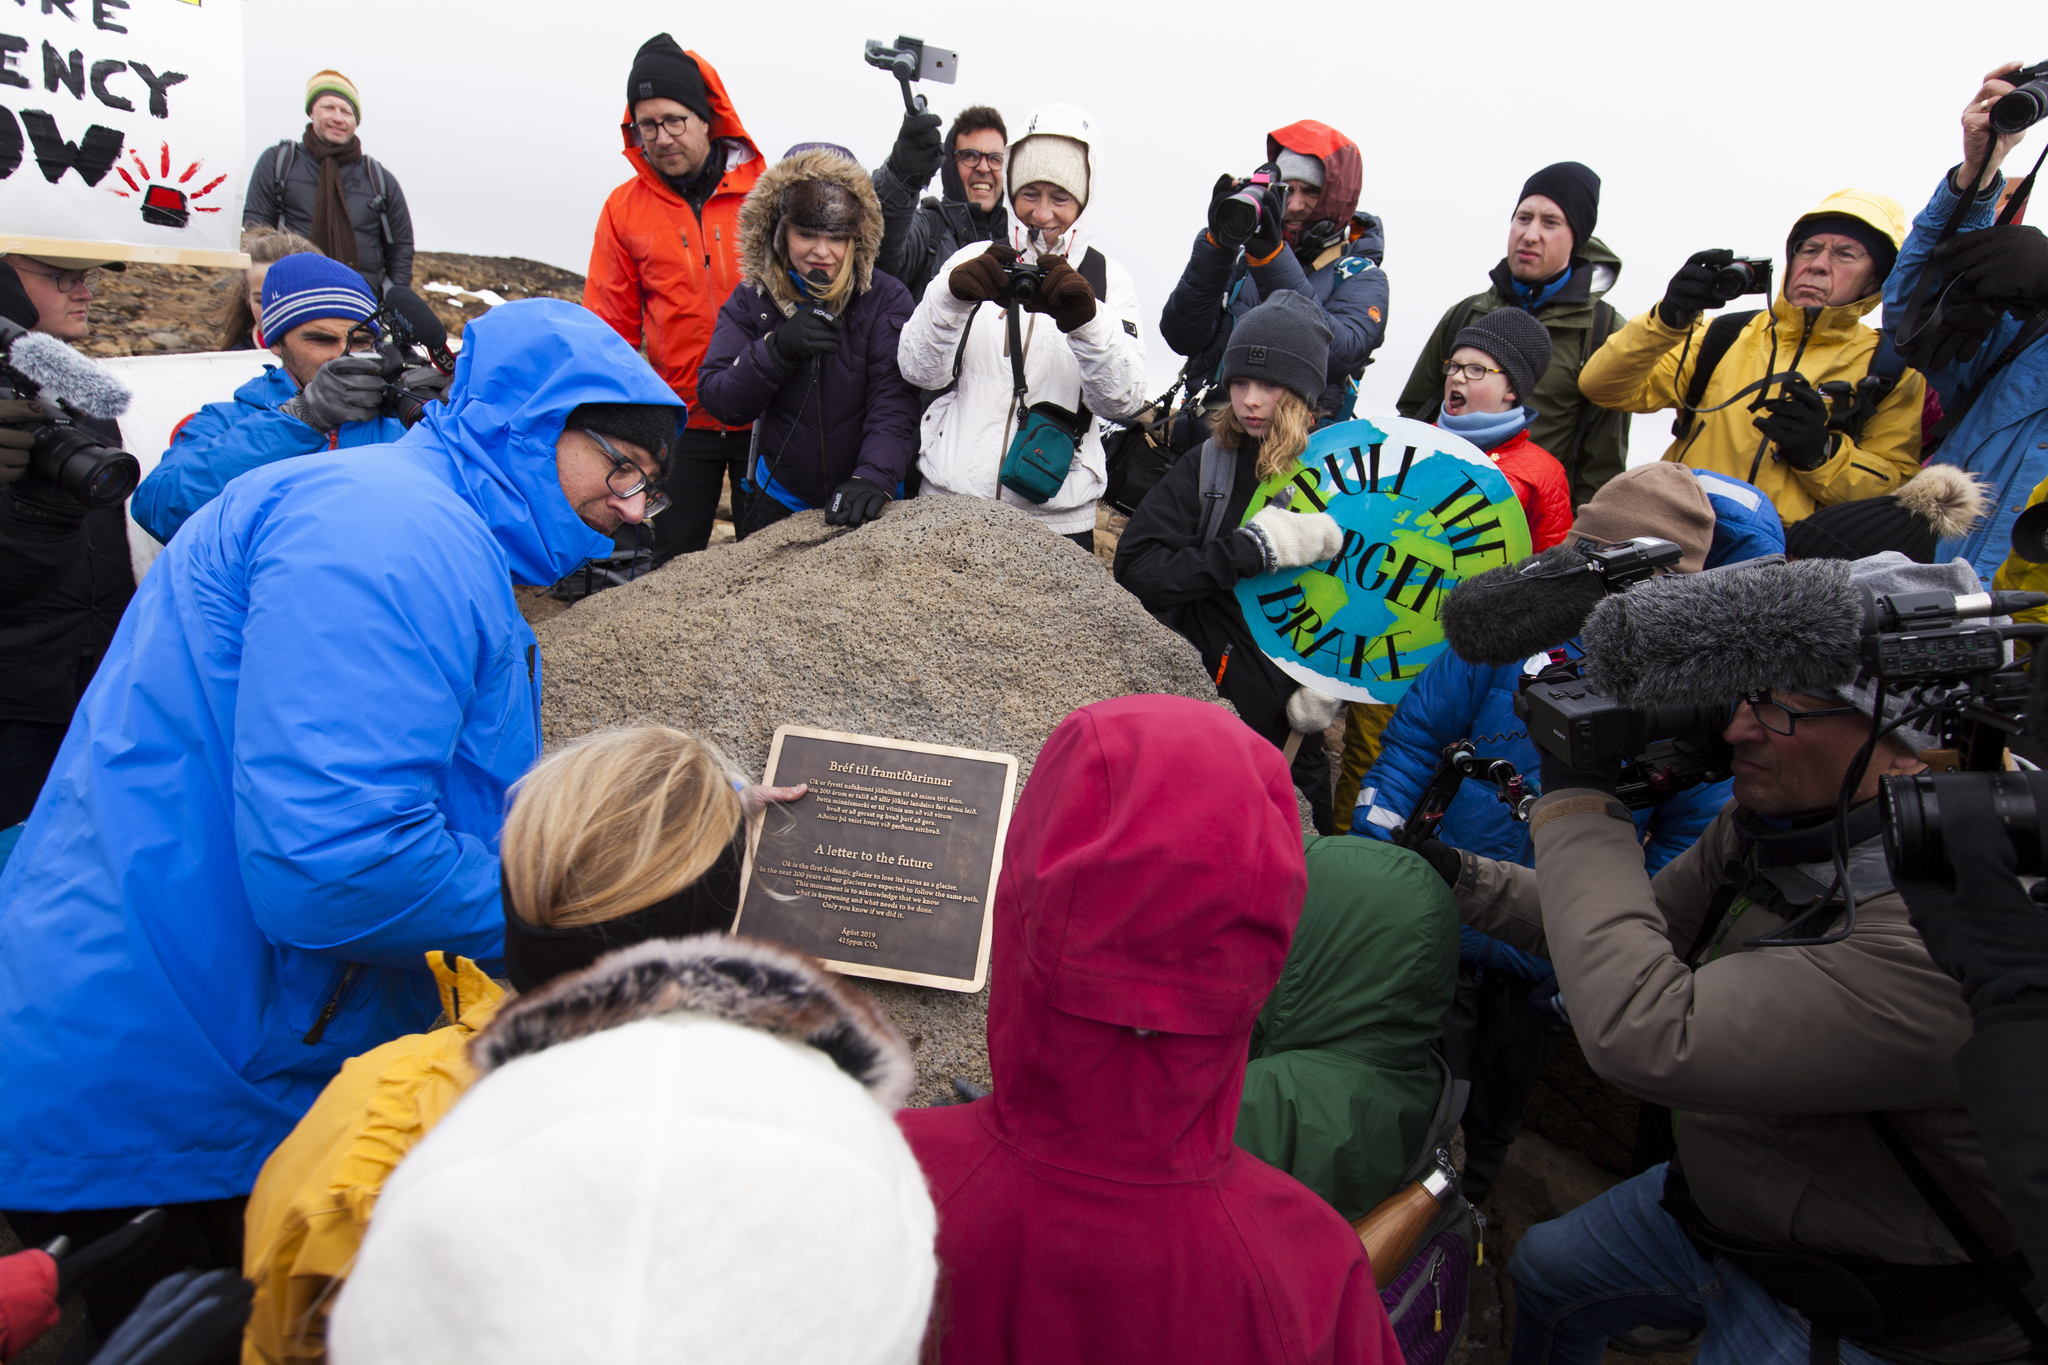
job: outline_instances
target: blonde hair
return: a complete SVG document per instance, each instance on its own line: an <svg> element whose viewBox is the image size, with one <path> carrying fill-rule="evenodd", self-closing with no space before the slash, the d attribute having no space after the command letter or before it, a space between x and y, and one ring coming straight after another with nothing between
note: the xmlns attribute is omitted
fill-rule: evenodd
<svg viewBox="0 0 2048 1365"><path fill-rule="evenodd" d="M268 265L294 254L319 254L311 240L290 231L260 228L244 231L242 239L242 250L251 257L251 265ZM248 305L246 281L230 276L224 281L229 287L220 322L221 330L216 349L227 350L251 334L259 320Z"/></svg>
<svg viewBox="0 0 2048 1365"><path fill-rule="evenodd" d="M543 760L520 783L501 838L502 870L510 905L523 920L546 928L596 924L631 914L674 895L701 878L733 842L743 814L727 761L709 742L664 725L600 731L583 737Z"/></svg>
<svg viewBox="0 0 2048 1365"><path fill-rule="evenodd" d="M1315 421L1315 413L1308 403L1291 390L1282 390L1267 432L1260 445L1256 469L1257 477L1262 481L1291 470L1307 447ZM1232 405L1227 403L1210 418L1212 434L1220 446L1234 453L1249 434L1240 422Z"/></svg>
<svg viewBox="0 0 2048 1365"><path fill-rule="evenodd" d="M809 301L822 305L837 313L842 311L847 300L854 293L857 276L854 262L860 245L857 238L850 236L846 239L847 248L836 274L826 289L821 293L810 296ZM786 237L788 222L778 222L774 242L774 252L779 266L786 271L795 268L789 257ZM790 291L785 281L784 295Z"/></svg>

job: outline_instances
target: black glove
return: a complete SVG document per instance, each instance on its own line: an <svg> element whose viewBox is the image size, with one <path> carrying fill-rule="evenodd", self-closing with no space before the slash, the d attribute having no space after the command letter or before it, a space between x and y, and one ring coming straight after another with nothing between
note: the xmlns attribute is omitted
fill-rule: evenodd
<svg viewBox="0 0 2048 1365"><path fill-rule="evenodd" d="M2032 306L2048 301L2048 237L2035 227L2007 224L1960 234L1933 250L1929 263L1940 268L1943 278L1954 283L1960 292L2007 306Z"/></svg>
<svg viewBox="0 0 2048 1365"><path fill-rule="evenodd" d="M941 116L931 113L906 113L886 163L889 170L899 183L914 190L921 190L943 163L944 151Z"/></svg>
<svg viewBox="0 0 2048 1365"><path fill-rule="evenodd" d="M1038 289L1026 307L1031 311L1038 312L1052 317L1062 333L1070 333L1095 318L1097 307L1092 287L1064 260L1055 256L1043 256L1039 262L1045 272Z"/></svg>
<svg viewBox="0 0 2048 1365"><path fill-rule="evenodd" d="M223 1269L200 1273L186 1270L159 1281L93 1357L91 1365L200 1365L240 1334L250 1314L254 1287L233 1271Z"/></svg>
<svg viewBox="0 0 2048 1365"><path fill-rule="evenodd" d="M34 444L33 434L23 424L38 423L45 418L40 404L26 400L0 400L0 486L10 485L22 478L28 467L29 454Z"/></svg>
<svg viewBox="0 0 2048 1365"><path fill-rule="evenodd" d="M1459 851L1436 838L1432 837L1422 840L1413 850L1427 861L1447 886L1455 889L1462 871L1462 856Z"/></svg>
<svg viewBox="0 0 2048 1365"><path fill-rule="evenodd" d="M1975 1018L1990 1009L2025 1001L2048 1013L2048 915L2016 881L2017 857L1985 784L1958 784L1942 791L1942 835L1955 883L1903 879L1897 886L1906 901L1909 917L1937 965L1958 981Z"/></svg>
<svg viewBox="0 0 2048 1365"><path fill-rule="evenodd" d="M889 499L888 493L880 486L864 478L852 477L835 488L826 509L827 524L858 527L879 517Z"/></svg>
<svg viewBox="0 0 2048 1365"><path fill-rule="evenodd" d="M380 359L373 355L344 355L322 365L302 392L282 409L320 431L330 432L349 422L371 421L378 416L385 390Z"/></svg>
<svg viewBox="0 0 2048 1365"><path fill-rule="evenodd" d="M1896 341L1899 354L1910 365L1925 372L1973 355L1984 346L2006 314L2001 306L1959 290L1937 299L1934 318L1924 322L1913 337Z"/></svg>
<svg viewBox="0 0 2048 1365"><path fill-rule="evenodd" d="M766 340L770 354L785 377L792 373L799 361L814 356L836 353L840 346L840 319L814 304L804 304L781 322Z"/></svg>
<svg viewBox="0 0 2048 1365"><path fill-rule="evenodd" d="M1783 385L1779 396L1762 404L1768 415L1755 418L1752 425L1773 442L1776 458L1803 472L1816 470L1832 456L1834 444L1828 427L1829 407L1827 399L1797 376Z"/></svg>
<svg viewBox="0 0 2048 1365"><path fill-rule="evenodd" d="M1236 192L1239 181L1227 172L1220 176L1213 189L1207 217L1208 234L1213 242L1224 249L1233 249L1243 244L1243 239L1225 232L1220 220L1221 205Z"/></svg>
<svg viewBox="0 0 2048 1365"><path fill-rule="evenodd" d="M1253 261L1263 262L1275 255L1283 244L1284 219L1288 197L1288 188L1284 181L1266 187L1261 195L1263 206L1258 225L1245 245L1247 257Z"/></svg>
<svg viewBox="0 0 2048 1365"><path fill-rule="evenodd" d="M1005 243L997 242L990 245L986 251L961 263L950 272L948 280L950 290L961 302L976 303L996 300L1003 295L1008 269L1018 258L1018 253Z"/></svg>
<svg viewBox="0 0 2048 1365"><path fill-rule="evenodd" d="M1711 285L1715 270L1732 262L1735 254L1728 249L1714 249L1694 253L1672 278L1658 307L1659 318L1669 327L1688 328L1703 310L1722 308L1726 302L1712 291Z"/></svg>

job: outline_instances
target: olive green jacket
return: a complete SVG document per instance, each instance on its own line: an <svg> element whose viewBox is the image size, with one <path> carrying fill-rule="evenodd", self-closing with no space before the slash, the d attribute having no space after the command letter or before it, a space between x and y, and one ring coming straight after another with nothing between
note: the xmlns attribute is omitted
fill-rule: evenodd
<svg viewBox="0 0 2048 1365"><path fill-rule="evenodd" d="M1420 1150L1440 1097L1442 1077L1429 1051L1455 990L1459 929L1455 901L1439 876L1419 855L1386 842L1344 835L1309 840L1307 898L1282 975L1254 1027L1236 1137L1238 1146L1294 1176L1350 1220L1360 1217L1389 1195Z"/></svg>
<svg viewBox="0 0 2048 1365"><path fill-rule="evenodd" d="M1552 360L1531 396L1521 397L1540 414L1530 428L1530 439L1561 461L1570 477L1572 506L1582 506L1600 486L1626 468L1629 415L1592 404L1579 393L1579 373L1586 361L1627 319L1601 300L1618 278L1622 261L1596 237L1590 237L1573 261L1573 278L1535 313L1551 334ZM1396 404L1400 415L1434 421L1443 393L1442 363L1449 357L1456 333L1478 316L1515 303L1505 259L1492 270L1489 290L1458 302L1445 312L1419 357Z"/></svg>

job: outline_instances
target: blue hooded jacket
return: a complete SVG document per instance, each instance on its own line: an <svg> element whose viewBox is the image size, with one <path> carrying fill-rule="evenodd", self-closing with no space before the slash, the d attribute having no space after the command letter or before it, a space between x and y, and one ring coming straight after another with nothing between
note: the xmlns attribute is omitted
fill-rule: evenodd
<svg viewBox="0 0 2048 1365"><path fill-rule="evenodd" d="M438 948L489 961L502 955L498 841L509 789L540 753L538 648L513 599L512 582L551 583L611 544L577 517L560 486L555 445L568 412L586 401L680 406L674 394L610 327L573 303L532 299L496 308L470 325L449 396L396 444L279 461L244 474L195 515L151 568L82 704L0 885L0 1185L7 1208L61 1210L206 1200L249 1191L263 1161L348 1057L430 1024L441 1007L422 954Z"/></svg>
<svg viewBox="0 0 2048 1365"><path fill-rule="evenodd" d="M1953 465L1980 477L1992 510L1963 536L1942 540L1936 549L1936 563L1965 558L1988 585L2010 552L2012 525L2028 502L2032 489L2048 475L2048 364L2048 335L2035 340L1992 380L1964 419L1946 436L1929 462ZM1916 219L1884 288L1886 329L1897 328L1936 238L1958 199L1945 175L1929 202ZM1962 395L1985 374L2016 338L2024 324L2006 313L1981 348L1924 375L1945 408L1953 408ZM2003 176L1988 196L1973 203L1959 231L1978 231L1994 223Z"/></svg>
<svg viewBox="0 0 2048 1365"><path fill-rule="evenodd" d="M263 373L241 385L230 402L208 404L179 424L159 463L137 488L129 504L132 517L151 535L166 544L190 516L217 496L228 482L247 471L286 458L325 450L391 443L403 436L406 429L396 417L380 416L371 421L344 423L333 438L278 409L298 393L297 385L282 367L266 366Z"/></svg>
<svg viewBox="0 0 2048 1365"><path fill-rule="evenodd" d="M1399 704L1384 733L1379 759L1364 777L1351 832L1385 840L1411 814L1448 743L1469 737L1483 756L1506 758L1533 781L1539 769L1539 753L1512 708L1524 669L1520 663L1497 667L1475 664L1447 651L1428 666ZM1753 485L1708 471L1695 471L1717 517L1705 567L1710 568L1784 551L1783 527L1772 504ZM1439 830L1443 842L1481 856L1533 866L1533 850L1526 825L1514 821L1489 784L1466 783L1455 796ZM1693 843L1730 797L1731 783L1695 786L1657 807L1636 812L1636 823L1645 836L1645 867L1652 874ZM1505 969L1536 980L1548 973L1548 964L1466 928L1461 938L1461 957L1468 963ZM1560 646L1575 658L1584 652L1575 638Z"/></svg>

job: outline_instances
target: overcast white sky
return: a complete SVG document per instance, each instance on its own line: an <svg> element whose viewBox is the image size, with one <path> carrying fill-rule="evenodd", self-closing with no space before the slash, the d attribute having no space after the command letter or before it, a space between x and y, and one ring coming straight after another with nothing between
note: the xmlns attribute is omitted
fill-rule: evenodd
<svg viewBox="0 0 2048 1365"><path fill-rule="evenodd" d="M960 52L960 84L924 86L937 113L990 102L1016 126L1034 104L1067 99L1090 110L1102 131L1092 224L1096 242L1128 266L1154 328L1220 172L1247 173L1262 157L1264 132L1302 117L1322 118L1364 149L1364 206L1387 222L1391 330L1365 380L1365 401L1390 407L1422 342L1446 306L1478 289L1503 251L1507 218L1527 174L1556 159L1583 160L1604 177L1599 234L1626 263L1612 301L1628 315L1649 307L1687 254L1712 245L1780 258L1790 221L1833 189L1855 185L1894 195L1912 215L1959 154L1958 112L1992 64L2048 57L2040 0L1921 7L1889 0L1821 7L1734 0L1710 6L1441 0L1435 4L1325 7L1197 3L1067 6L801 3L652 6L615 0L358 0L318 7L304 0L245 0L249 152L301 130L304 80L326 65L347 73L363 92L363 145L404 182L422 249L523 256L582 271L603 197L627 176L618 133L627 69L636 46L663 27L718 68L750 133L771 158L801 139L842 142L872 167L886 154L902 112L895 82L862 62L862 41L907 32ZM1637 456L1663 448L1667 421L1636 419ZM1152 369L1162 388L1179 363L1152 333ZM2038 155L2038 131L2013 161Z"/></svg>

